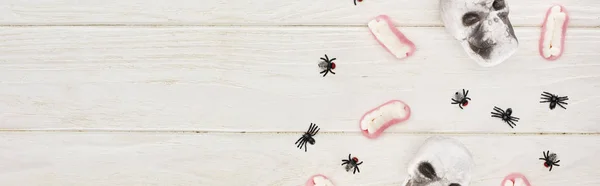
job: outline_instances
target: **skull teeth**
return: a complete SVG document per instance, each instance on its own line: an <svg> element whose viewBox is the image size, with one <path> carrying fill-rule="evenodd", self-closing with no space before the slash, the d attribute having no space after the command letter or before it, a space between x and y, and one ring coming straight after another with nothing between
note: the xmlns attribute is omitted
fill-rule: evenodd
<svg viewBox="0 0 600 186"><path fill-rule="evenodd" d="M384 130L390 126L401 122L407 120L410 116L410 109L408 105L403 102L399 100L393 100L385 103L371 110L364 114L360 121L360 127L363 132L363 134L370 138L375 138L379 136Z"/></svg>
<svg viewBox="0 0 600 186"><path fill-rule="evenodd" d="M379 43L389 52L399 59L405 58L413 54L415 50L415 45L402 34L393 24L389 17L385 15L380 15L368 23L368 26L372 34Z"/></svg>
<svg viewBox="0 0 600 186"><path fill-rule="evenodd" d="M542 25L542 31L540 41L540 46L539 50L543 58L550 60L554 60L560 57L564 50L564 43L568 20L569 18L566 11L561 5L556 5L551 7L548 11L544 22Z"/></svg>

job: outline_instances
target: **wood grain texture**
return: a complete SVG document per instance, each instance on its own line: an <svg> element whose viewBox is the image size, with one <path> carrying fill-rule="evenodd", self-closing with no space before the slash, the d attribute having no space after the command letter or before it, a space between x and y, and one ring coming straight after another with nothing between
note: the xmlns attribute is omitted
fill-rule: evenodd
<svg viewBox="0 0 600 186"><path fill-rule="evenodd" d="M369 140L357 134L318 134L316 144L309 147L308 152L296 149L293 143L302 134L203 134L145 133L28 133L1 133L0 138L0 179L5 186L24 185L30 186L77 185L95 186L106 185L174 185L211 185L215 186L248 185L273 186L290 185L301 185L313 174L321 173L328 176L341 186L348 185L381 186L399 185L407 175L406 167L413 155L428 136L422 135L390 135L375 141ZM595 186L600 184L597 168L600 163L598 158L600 138L592 136L450 136L464 143L473 155L476 165L471 186L483 186L498 185L505 175L514 172L520 172L526 175L533 185L554 186L574 185L581 186ZM340 164L350 153L363 161L361 172L354 175L345 171ZM545 149L557 153L561 163L550 172L539 159Z"/></svg>
<svg viewBox="0 0 600 186"><path fill-rule="evenodd" d="M405 60L397 60L377 44L366 28L324 28L302 27L289 28L187 27L137 28L109 27L56 27L26 28L6 28L0 31L0 95L0 128L5 130L50 129L249 131L304 131L310 122L317 123L325 131L358 131L358 121L364 112L390 99L402 99L412 107L413 115L406 123L390 128L389 132L490 132L494 133L517 132L600 133L600 115L594 113L600 106L600 66L597 46L600 42L600 29L571 29L568 33L565 53L560 60L552 62L545 61L538 55L537 46L539 30L535 28L516 28L521 45L519 51L505 63L492 68L482 68L469 59L459 45L441 28L400 28L418 47L416 54ZM539 103L542 91L569 96L567 109L548 110L548 105ZM514 116L522 118L515 129L489 115L494 106L513 109ZM337 74L322 77L317 66L318 61L325 53L337 59ZM463 110L450 103L454 93L462 88L469 89L472 102Z"/></svg>
<svg viewBox="0 0 600 186"><path fill-rule="evenodd" d="M111 24L134 25L146 24L159 25L359 25L363 26L372 18L380 14L387 14L400 25L407 26L442 26L438 6L439 0L416 1L412 0L366 0L355 7L352 0L334 0L312 1L290 0L211 0L207 1L185 0L106 0L102 1L94 0L2 0L0 4L0 25L66 25ZM578 0L551 2L544 0L508 0L511 9L510 18L514 26L541 26L546 10L554 3L559 3L565 6L570 13L571 19L570 27L584 26L589 27L595 27L600 26L600 1L594 0Z"/></svg>

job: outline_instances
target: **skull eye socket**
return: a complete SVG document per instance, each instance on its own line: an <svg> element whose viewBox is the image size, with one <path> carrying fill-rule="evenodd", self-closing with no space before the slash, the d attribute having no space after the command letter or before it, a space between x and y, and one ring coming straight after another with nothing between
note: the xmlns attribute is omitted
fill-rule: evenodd
<svg viewBox="0 0 600 186"><path fill-rule="evenodd" d="M480 17L477 13L473 12L469 12L465 14L464 14L462 19L464 27L465 26L470 26L480 21Z"/></svg>
<svg viewBox="0 0 600 186"><path fill-rule="evenodd" d="M494 9L495 10L499 10L505 8L505 4L504 0L495 0L492 5L492 6Z"/></svg>

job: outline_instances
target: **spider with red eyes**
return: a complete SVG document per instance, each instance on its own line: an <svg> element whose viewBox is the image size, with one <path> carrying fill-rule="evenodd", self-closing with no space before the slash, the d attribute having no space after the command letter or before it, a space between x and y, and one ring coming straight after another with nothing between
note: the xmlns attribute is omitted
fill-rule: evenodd
<svg viewBox="0 0 600 186"><path fill-rule="evenodd" d="M351 155L350 153L347 160L345 159L342 160L343 163L340 165L346 165L345 168L348 173L350 170L350 169L354 168L353 173L354 174L358 171L360 174L360 171L358 167L359 164L360 166L363 162L361 160L360 164L358 161L359 161L357 157L352 157L351 159Z"/></svg>
<svg viewBox="0 0 600 186"><path fill-rule="evenodd" d="M452 98L452 101L454 101L450 104L458 104L458 105L462 110L463 108L463 106L467 106L469 102L470 99L471 101L471 98L467 97L467 96L469 92L467 89L465 93L465 89L462 89L462 94L461 94L458 92L455 93L455 98Z"/></svg>
<svg viewBox="0 0 600 186"><path fill-rule="evenodd" d="M362 2L364 0L354 0L354 5L357 5L357 3L355 2L359 1L357 2Z"/></svg>
<svg viewBox="0 0 600 186"><path fill-rule="evenodd" d="M557 160L557 155L554 153L550 153L550 151L546 151L548 152L543 152L544 158L539 158L539 160L543 160L544 162L544 166L548 168L549 166L549 171L551 171L554 165L555 166L559 166L561 165L557 164L558 162L559 164L560 160Z"/></svg>
<svg viewBox="0 0 600 186"><path fill-rule="evenodd" d="M332 62L337 59L335 58L329 59L327 55L325 53L325 58L320 58L322 61L318 65L323 71L320 72L320 74L322 74L324 73L323 77L325 77L329 71L330 72L333 74L336 74L332 70L336 68L336 64Z"/></svg>

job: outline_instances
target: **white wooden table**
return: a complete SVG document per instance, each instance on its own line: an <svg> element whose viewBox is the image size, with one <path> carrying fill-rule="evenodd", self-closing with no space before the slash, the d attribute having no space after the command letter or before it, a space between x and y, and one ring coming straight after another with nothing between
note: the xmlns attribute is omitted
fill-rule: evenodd
<svg viewBox="0 0 600 186"><path fill-rule="evenodd" d="M361 185L400 185L407 174L406 165L423 141L433 135L451 136L463 142L472 152L477 165L472 182L473 186L498 186L504 176L513 172L524 173L534 186L599 186L600 181L600 0L555 0L567 8L571 17L564 56L558 61L548 62L540 57L537 50L541 21L552 2L544 0L509 0L510 16L520 43L520 50L502 65L484 69L468 58L457 42L443 30L436 0L366 0L354 7L352 0L203 0L1 0L0 8L0 186L135 186L140 185L275 186L302 185L312 174L325 174L340 186ZM390 99L401 99L411 106L414 113L408 122L389 128L379 140L368 140L358 132L358 121L364 112ZM395 59L376 43L366 27L367 21L380 14L388 14L418 49L414 56L401 61ZM312 121L322 128L307 153L296 148L294 144ZM569 96L568 108L551 110L538 99L543 91ZM521 118L514 129L489 114L494 106L513 109L514 115ZM335 73L322 78L316 64L324 54L338 58ZM469 89L472 101L463 111L450 103L453 93L463 88ZM347 173L339 163L351 153L364 161L359 174ZM562 162L550 172L538 160L546 150L556 152Z"/></svg>

